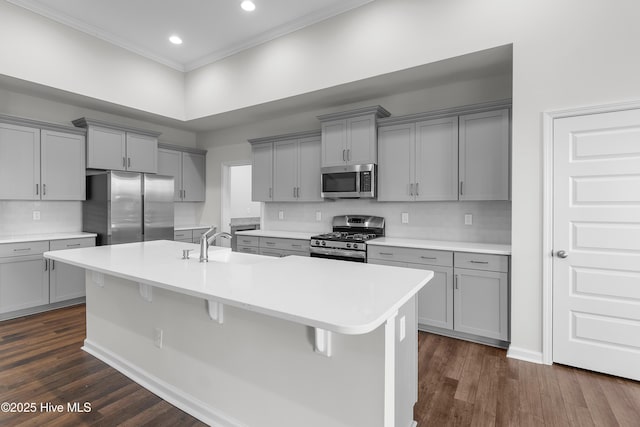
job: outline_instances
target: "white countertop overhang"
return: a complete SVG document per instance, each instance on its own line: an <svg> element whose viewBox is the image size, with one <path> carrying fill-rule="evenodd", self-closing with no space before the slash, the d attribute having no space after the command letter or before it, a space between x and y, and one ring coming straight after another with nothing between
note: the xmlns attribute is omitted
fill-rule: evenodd
<svg viewBox="0 0 640 427"><path fill-rule="evenodd" d="M402 268L298 256L279 258L257 256L251 263L198 262L198 245L169 241L147 242L45 252L44 257L104 274L216 302L343 334L364 334L372 331L389 319L433 277L433 271ZM182 259L182 249L193 249L190 259ZM210 257L218 251L231 251L227 248L210 247Z"/></svg>

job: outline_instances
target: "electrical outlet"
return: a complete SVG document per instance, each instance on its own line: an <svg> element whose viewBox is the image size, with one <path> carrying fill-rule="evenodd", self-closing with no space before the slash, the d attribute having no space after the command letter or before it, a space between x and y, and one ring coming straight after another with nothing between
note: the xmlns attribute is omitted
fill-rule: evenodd
<svg viewBox="0 0 640 427"><path fill-rule="evenodd" d="M406 317L404 316L403 315L400 319L399 325L400 327L399 336L399 340L400 342L404 340L406 336Z"/></svg>
<svg viewBox="0 0 640 427"><path fill-rule="evenodd" d="M32 216L33 220L37 221L41 219L40 211L38 211L34 210L33 212L32 210Z"/></svg>
<svg viewBox="0 0 640 427"><path fill-rule="evenodd" d="M409 217L408 213L404 212L402 213L401 214L401 222L404 224L408 224L409 222Z"/></svg>
<svg viewBox="0 0 640 427"><path fill-rule="evenodd" d="M280 210L278 213L278 219L280 220L284 220L284 211Z"/></svg>
<svg viewBox="0 0 640 427"><path fill-rule="evenodd" d="M472 216L472 214L465 214L464 217L464 224L467 225L472 225L473 221Z"/></svg>
<svg viewBox="0 0 640 427"><path fill-rule="evenodd" d="M322 220L322 215L321 211L316 211L315 217L317 222Z"/></svg>
<svg viewBox="0 0 640 427"><path fill-rule="evenodd" d="M163 346L163 330L159 328L155 328L154 333L154 345L158 348L162 348Z"/></svg>

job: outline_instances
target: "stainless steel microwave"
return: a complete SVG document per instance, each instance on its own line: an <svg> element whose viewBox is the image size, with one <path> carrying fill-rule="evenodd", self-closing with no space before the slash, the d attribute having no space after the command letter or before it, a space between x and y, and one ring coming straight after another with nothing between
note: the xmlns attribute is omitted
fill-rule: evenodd
<svg viewBox="0 0 640 427"><path fill-rule="evenodd" d="M321 196L324 198L376 198L376 164L363 164L361 165L350 165L321 168Z"/></svg>

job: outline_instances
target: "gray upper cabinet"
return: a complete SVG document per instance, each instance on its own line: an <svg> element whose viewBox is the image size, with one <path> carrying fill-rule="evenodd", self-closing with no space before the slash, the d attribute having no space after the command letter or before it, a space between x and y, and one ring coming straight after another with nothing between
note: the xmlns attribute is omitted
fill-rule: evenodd
<svg viewBox="0 0 640 427"><path fill-rule="evenodd" d="M19 200L36 200L40 198L40 129L4 123L0 123L0 199Z"/></svg>
<svg viewBox="0 0 640 427"><path fill-rule="evenodd" d="M249 140L252 145L252 200L257 201L322 201L320 193L320 168L321 140L319 131L313 131Z"/></svg>
<svg viewBox="0 0 640 427"><path fill-rule="evenodd" d="M206 165L206 151L203 150L191 149L165 144L160 144L158 151L158 174L172 176L174 177L174 184L175 188L174 201L179 202L198 202L205 201Z"/></svg>
<svg viewBox="0 0 640 427"><path fill-rule="evenodd" d="M41 200L84 200L86 183L85 176L85 135L71 134L48 130L42 130L41 135L41 181L42 185L41 194Z"/></svg>
<svg viewBox="0 0 640 427"><path fill-rule="evenodd" d="M8 122L0 122L0 199L11 200L85 200L85 142L84 131L77 129L23 119L2 116L1 119ZM26 127L20 123L32 125Z"/></svg>
<svg viewBox="0 0 640 427"><path fill-rule="evenodd" d="M265 202L273 200L273 142L252 144L252 200Z"/></svg>
<svg viewBox="0 0 640 427"><path fill-rule="evenodd" d="M376 127L378 118L387 117L391 114L381 106L376 106L351 111L317 116L322 123L321 128L322 136L321 145L322 167L361 164L377 163L377 136Z"/></svg>
<svg viewBox="0 0 640 427"><path fill-rule="evenodd" d="M509 109L500 110L464 115L460 115L459 164L459 200L510 200L510 140Z"/></svg>
<svg viewBox="0 0 640 427"><path fill-rule="evenodd" d="M86 167L94 169L117 170L152 173L157 173L158 139L160 133L151 131L131 128L87 118L80 118L71 122L78 127L87 128L87 144Z"/></svg>
<svg viewBox="0 0 640 427"><path fill-rule="evenodd" d="M456 116L446 118L385 126L381 126L378 131L379 162L378 167L378 201L404 201L457 200L458 162L458 121Z"/></svg>

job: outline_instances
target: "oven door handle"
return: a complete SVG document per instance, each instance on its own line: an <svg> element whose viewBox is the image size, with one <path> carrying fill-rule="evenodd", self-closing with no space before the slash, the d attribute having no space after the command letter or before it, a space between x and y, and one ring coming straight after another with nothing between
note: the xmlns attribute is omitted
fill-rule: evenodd
<svg viewBox="0 0 640 427"><path fill-rule="evenodd" d="M348 257L356 259L366 259L366 251L358 251L339 249L330 249L315 247L311 247L310 250L311 254L315 254L326 255L330 256L333 255L343 257Z"/></svg>

